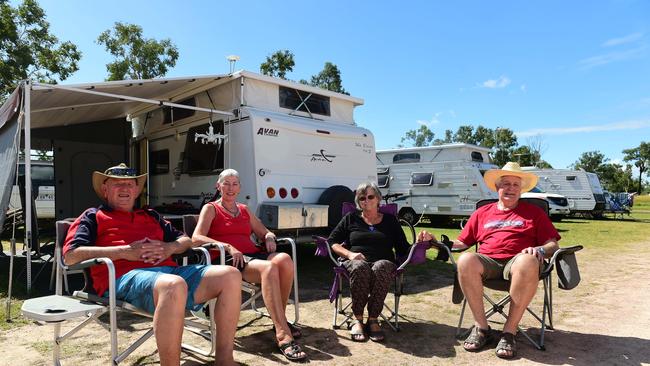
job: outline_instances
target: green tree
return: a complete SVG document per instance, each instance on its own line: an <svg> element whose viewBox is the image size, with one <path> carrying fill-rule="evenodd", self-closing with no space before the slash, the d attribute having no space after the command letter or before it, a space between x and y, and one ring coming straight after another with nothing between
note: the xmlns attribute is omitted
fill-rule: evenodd
<svg viewBox="0 0 650 366"><path fill-rule="evenodd" d="M630 164L626 164L625 170L621 164L611 164L604 164L600 167L599 178L605 189L611 192L628 192L632 190L634 185L634 180L632 176L632 167Z"/></svg>
<svg viewBox="0 0 650 366"><path fill-rule="evenodd" d="M64 80L78 70L78 62L81 57L81 52L77 50L77 46L70 42L59 42L58 38L50 33L49 24L46 20L45 13L35 0L25 0L14 8L10 5L8 0L0 0L0 102L4 100L15 88L20 80L33 79L40 82L55 83L59 80Z"/></svg>
<svg viewBox="0 0 650 366"><path fill-rule="evenodd" d="M106 67L109 74L107 80L138 79L148 79L165 76L170 68L174 67L179 56L178 48L168 38L158 41L152 38L143 38L143 29L139 25L116 22L113 29L106 30L99 35L97 43L103 45L108 52L115 57L115 61L108 63Z"/></svg>
<svg viewBox="0 0 650 366"><path fill-rule="evenodd" d="M430 146L434 138L435 134L425 125L421 125L417 130L410 130L406 132L405 136L401 138L401 142L398 147L404 147L404 143L410 143L411 146L416 147Z"/></svg>
<svg viewBox="0 0 650 366"><path fill-rule="evenodd" d="M601 153L602 152L596 151L583 152L578 159L571 167L574 169L580 169L584 170L588 172L599 173L603 170L602 166L610 160Z"/></svg>
<svg viewBox="0 0 650 366"><path fill-rule="evenodd" d="M312 76L311 79L310 85L324 89L348 95L350 94L343 88L342 83L340 71L336 65L330 62L325 62L323 70L316 75Z"/></svg>
<svg viewBox="0 0 650 366"><path fill-rule="evenodd" d="M624 161L629 162L633 162L635 166L639 169L638 188L638 194L642 193L643 186L643 182L642 180L643 174L650 175L648 170L650 167L650 143L646 142L641 142L638 147L629 149L623 150L624 155Z"/></svg>
<svg viewBox="0 0 650 366"><path fill-rule="evenodd" d="M294 54L288 50L279 50L267 57L265 62L260 65L260 72L265 75L286 79L286 73L293 71L293 67L295 66L294 58Z"/></svg>

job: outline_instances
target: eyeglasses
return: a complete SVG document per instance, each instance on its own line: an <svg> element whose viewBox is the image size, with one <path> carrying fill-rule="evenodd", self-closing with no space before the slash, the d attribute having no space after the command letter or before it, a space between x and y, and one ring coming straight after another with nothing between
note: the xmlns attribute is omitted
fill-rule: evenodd
<svg viewBox="0 0 650 366"><path fill-rule="evenodd" d="M376 198L376 196L374 195L368 195L366 196L362 196L358 198L358 201L363 202L367 200L365 199L372 200Z"/></svg>
<svg viewBox="0 0 650 366"><path fill-rule="evenodd" d="M133 168L110 168L105 171L105 174L115 176L135 177L136 175L136 170Z"/></svg>

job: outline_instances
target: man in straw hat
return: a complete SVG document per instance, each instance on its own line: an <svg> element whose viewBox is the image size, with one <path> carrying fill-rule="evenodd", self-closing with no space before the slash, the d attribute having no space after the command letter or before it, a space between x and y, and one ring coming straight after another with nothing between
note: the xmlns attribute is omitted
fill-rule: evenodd
<svg viewBox="0 0 650 366"><path fill-rule="evenodd" d="M142 191L147 174L137 175L135 170L122 164L107 169L104 173L95 171L92 177L93 187L98 196L107 203L97 208L89 208L79 216L71 226L66 238L63 251L65 262L71 264L97 257L108 257L114 262L116 274L116 297L153 314L154 331L161 365L179 364L185 309L197 310L208 300L218 297L215 313L217 332L216 364L233 365L233 344L241 300L241 274L234 267L194 265L179 266L169 257L173 254L183 252L192 247L192 239L176 229L153 210L134 209L135 201ZM99 296L108 296L108 274L106 266L96 266L91 268L94 289Z"/></svg>
<svg viewBox="0 0 650 366"><path fill-rule="evenodd" d="M484 179L489 188L498 193L498 202L480 207L472 215L457 240L454 241L454 248L466 248L475 244L480 244L478 252L464 252L457 261L459 283L474 317L475 325L463 345L467 351L479 351L489 340L491 333L484 311L483 298L483 279L501 278L511 280L510 291L512 301L509 308L508 318L504 325L502 335L496 350L496 356L503 358L513 358L516 351L515 337L518 324L537 289L540 271L543 267L543 259L551 256L558 248L559 235L545 212L537 206L519 201L521 193L526 192L535 187L538 177L531 173L522 171L518 163L509 162L501 169L493 169L485 172Z"/></svg>

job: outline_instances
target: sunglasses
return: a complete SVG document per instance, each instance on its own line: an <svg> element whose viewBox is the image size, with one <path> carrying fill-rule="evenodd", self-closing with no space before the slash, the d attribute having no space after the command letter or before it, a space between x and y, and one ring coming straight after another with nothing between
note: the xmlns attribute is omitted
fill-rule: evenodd
<svg viewBox="0 0 650 366"><path fill-rule="evenodd" d="M362 196L358 198L358 201L363 202L367 200L365 199L369 200L372 200L376 198L376 196L374 195L369 195L365 196Z"/></svg>
<svg viewBox="0 0 650 366"><path fill-rule="evenodd" d="M105 174L115 176L134 177L138 174L136 174L136 170L133 168L110 168L105 171Z"/></svg>

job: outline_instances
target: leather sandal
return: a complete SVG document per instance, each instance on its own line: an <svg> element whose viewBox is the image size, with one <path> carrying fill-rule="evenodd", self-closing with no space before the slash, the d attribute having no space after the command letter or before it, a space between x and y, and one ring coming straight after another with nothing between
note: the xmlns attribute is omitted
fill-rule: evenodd
<svg viewBox="0 0 650 366"><path fill-rule="evenodd" d="M371 326L376 324L379 328L379 321L376 319L371 319L373 320L368 320L366 324L368 335L369 333L369 339L375 342L380 342L384 341L385 337L383 330L379 330L373 331Z"/></svg>
<svg viewBox="0 0 650 366"><path fill-rule="evenodd" d="M471 331L469 335L464 342L463 347L466 351L475 352L480 350L487 344L491 337L491 330L489 326L488 329L482 329L477 326L474 326ZM468 345L472 345L469 348Z"/></svg>
<svg viewBox="0 0 650 366"><path fill-rule="evenodd" d="M302 337L302 333L300 329L295 325L287 321L288 328L290 329L292 336L294 339L298 339ZM276 329L275 325L273 325L273 326L273 330L275 333Z"/></svg>
<svg viewBox="0 0 650 366"><path fill-rule="evenodd" d="M368 340L367 335L365 331L365 327L362 320L356 320L351 328L350 333L352 341L359 342L365 342ZM355 325L359 325L359 327L355 329Z"/></svg>
<svg viewBox="0 0 650 366"><path fill-rule="evenodd" d="M515 356L516 352L516 342L515 335L511 333L507 332L503 332L499 341L496 348L496 354L499 358L506 359L511 359Z"/></svg>

